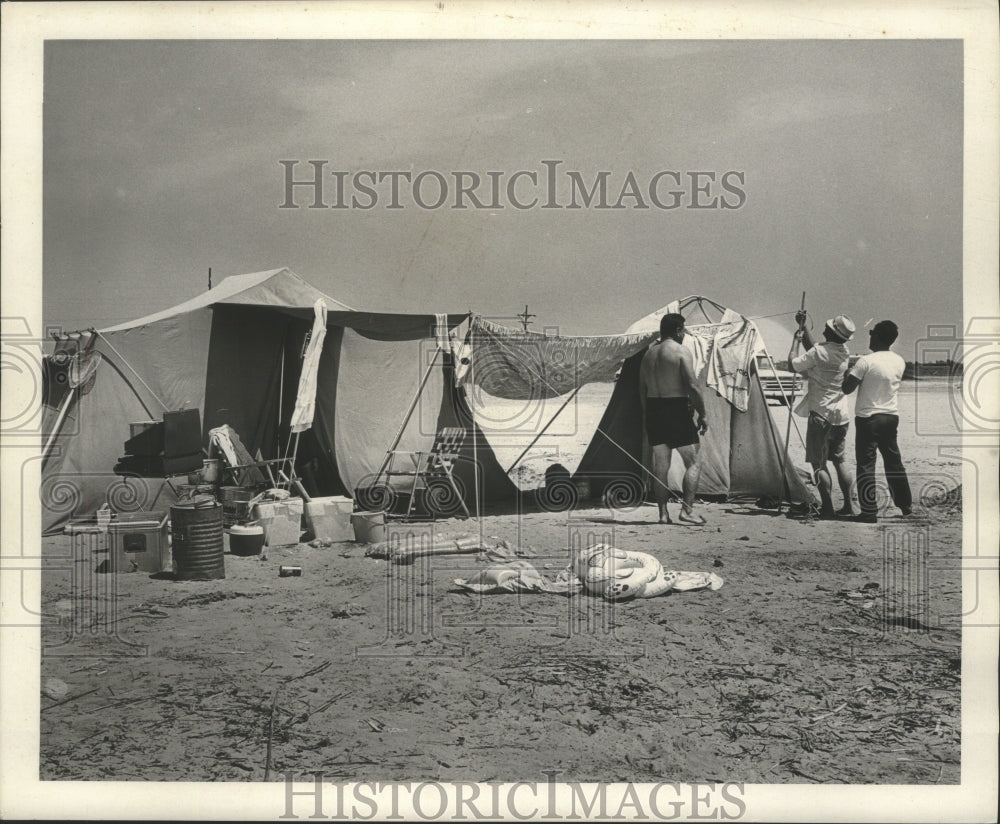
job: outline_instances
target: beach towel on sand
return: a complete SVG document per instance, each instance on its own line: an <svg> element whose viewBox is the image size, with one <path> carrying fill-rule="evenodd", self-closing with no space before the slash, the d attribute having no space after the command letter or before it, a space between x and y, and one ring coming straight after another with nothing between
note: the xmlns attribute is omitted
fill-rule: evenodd
<svg viewBox="0 0 1000 824"><path fill-rule="evenodd" d="M687 591L699 589L718 590L724 581L714 573L666 571L655 557L646 553L628 552L603 543L574 553L571 563L553 580L545 579L528 561L518 560L491 565L468 580L455 579L454 583L463 589L481 594L492 594L508 592L539 592L571 594L582 590L609 600L623 600L654 597L672 591Z"/></svg>

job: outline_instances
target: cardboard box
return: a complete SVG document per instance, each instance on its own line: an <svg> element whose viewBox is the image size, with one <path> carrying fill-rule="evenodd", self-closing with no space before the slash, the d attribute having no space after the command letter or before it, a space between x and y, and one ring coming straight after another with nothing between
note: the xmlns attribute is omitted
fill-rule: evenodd
<svg viewBox="0 0 1000 824"><path fill-rule="evenodd" d="M353 509L353 499L343 496L318 497L304 503L304 523L310 539L314 538L336 542L353 540L354 536L351 520Z"/></svg>
<svg viewBox="0 0 1000 824"><path fill-rule="evenodd" d="M172 570L172 554L168 534L169 514L162 511L149 512L117 513L115 519L107 526L108 546L108 571L121 573L138 571L150 573L168 572Z"/></svg>
<svg viewBox="0 0 1000 824"><path fill-rule="evenodd" d="M298 544L302 532L303 502L301 498L290 498L284 501L276 502L262 502L255 505L252 517L263 528L268 546L276 546Z"/></svg>

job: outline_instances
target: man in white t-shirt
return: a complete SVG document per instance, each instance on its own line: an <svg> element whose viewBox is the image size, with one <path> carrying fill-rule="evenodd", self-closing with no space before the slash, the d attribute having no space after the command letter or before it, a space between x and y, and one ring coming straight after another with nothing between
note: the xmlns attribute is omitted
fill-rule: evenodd
<svg viewBox="0 0 1000 824"><path fill-rule="evenodd" d="M808 381L807 391L794 411L801 416L807 416L806 457L813 469L815 481L821 497L821 517L831 518L837 515L852 516L851 493L852 478L845 461L846 439L849 423L849 407L842 386L850 355L846 344L854 335L855 325L847 315L839 315L826 321L823 332L824 340L815 345L804 323L807 317L804 310L795 315L802 331L802 341L806 351L798 357L789 357L790 369L805 376ZM832 499L832 481L827 466L828 460L833 463L844 500L843 508L835 512Z"/></svg>
<svg viewBox="0 0 1000 824"><path fill-rule="evenodd" d="M889 349L898 336L898 328L892 321L882 320L869 331L871 352L861 357L846 374L841 388L846 395L858 389L855 411L856 437L855 448L858 492L861 514L855 519L867 523L877 523L877 507L875 485L876 451L882 454L884 470L893 502L905 516L911 514L912 496L897 441L898 423L898 390L905 367L905 360Z"/></svg>

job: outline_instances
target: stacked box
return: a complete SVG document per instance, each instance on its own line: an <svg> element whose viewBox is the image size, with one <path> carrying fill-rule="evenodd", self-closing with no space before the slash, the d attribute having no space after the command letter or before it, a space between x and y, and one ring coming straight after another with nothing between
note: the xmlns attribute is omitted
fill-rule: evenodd
<svg viewBox="0 0 1000 824"><path fill-rule="evenodd" d="M277 546L295 544L299 543L302 530L301 525L303 514L303 502L301 498L290 498L284 501L268 502L262 502L255 505L253 512L253 518L264 530L267 546Z"/></svg>
<svg viewBox="0 0 1000 824"><path fill-rule="evenodd" d="M353 503L352 499L344 496L329 496L331 497L314 498L304 504L305 526L311 537L334 542L351 541L354 537L351 522Z"/></svg>

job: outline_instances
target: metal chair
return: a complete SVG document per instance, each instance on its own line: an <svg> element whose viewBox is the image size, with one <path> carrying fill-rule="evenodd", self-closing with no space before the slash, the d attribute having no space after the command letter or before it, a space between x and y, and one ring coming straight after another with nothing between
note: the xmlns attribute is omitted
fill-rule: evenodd
<svg viewBox="0 0 1000 824"><path fill-rule="evenodd" d="M435 506L436 502L440 504L442 497L453 495L467 518L471 517L462 493L455 480L453 473L454 464L458 460L465 437L465 429L461 427L447 427L439 430L430 451L414 451L394 450L390 452L380 477L384 475L388 483L392 477L412 477L406 518L411 518L416 505L418 488L424 490L428 509L432 517L445 510L445 506ZM403 466L398 466L397 459L403 459Z"/></svg>

